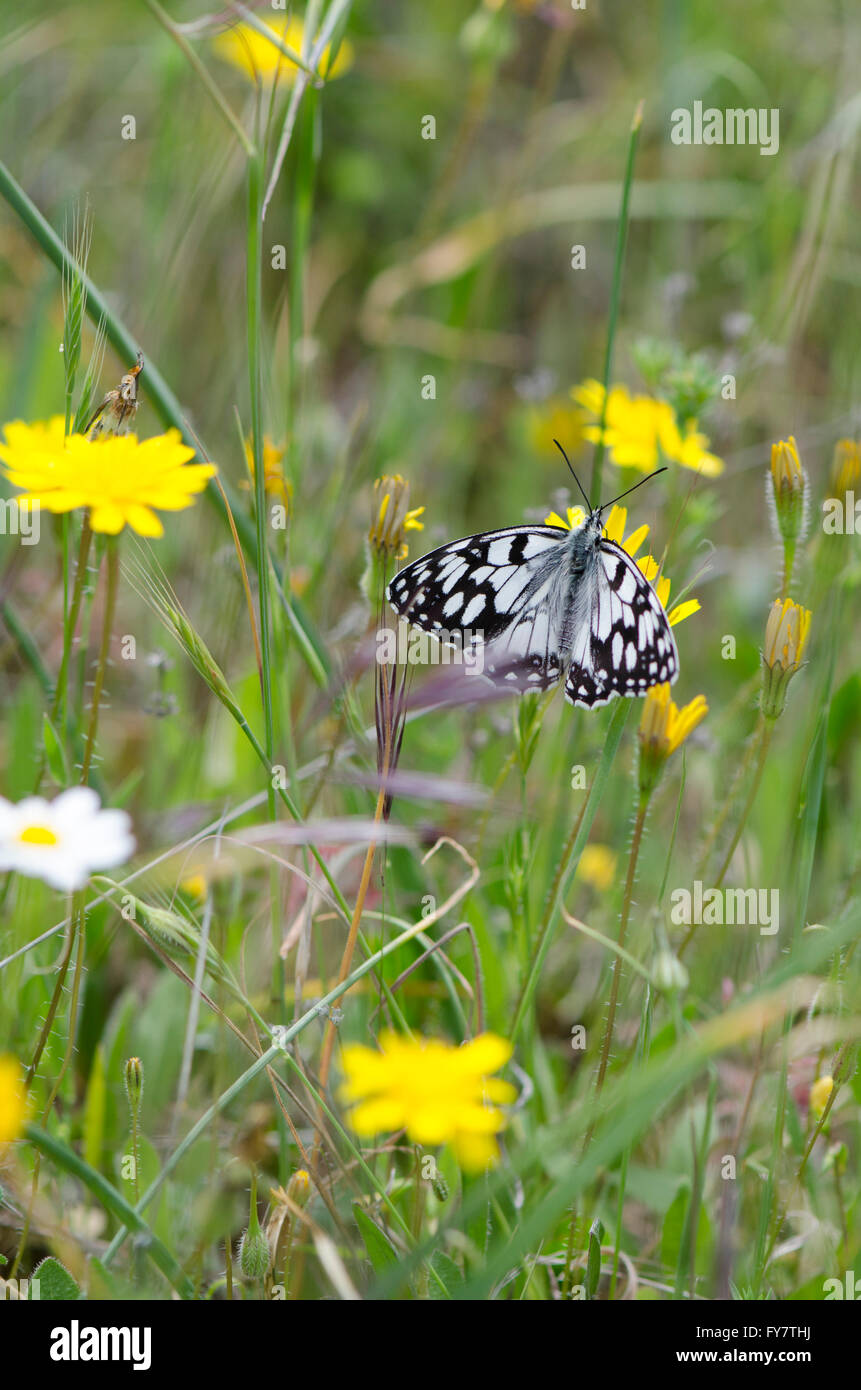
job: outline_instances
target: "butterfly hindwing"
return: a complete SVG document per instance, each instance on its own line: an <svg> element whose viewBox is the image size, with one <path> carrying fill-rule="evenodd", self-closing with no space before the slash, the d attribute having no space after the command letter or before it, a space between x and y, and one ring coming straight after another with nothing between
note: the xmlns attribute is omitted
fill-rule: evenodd
<svg viewBox="0 0 861 1390"><path fill-rule="evenodd" d="M604 538L597 547L593 592L575 631L565 689L566 698L574 704L589 708L605 704L615 695L639 696L658 683L674 681L678 673L678 655L668 619L655 591L633 559L619 545Z"/></svg>

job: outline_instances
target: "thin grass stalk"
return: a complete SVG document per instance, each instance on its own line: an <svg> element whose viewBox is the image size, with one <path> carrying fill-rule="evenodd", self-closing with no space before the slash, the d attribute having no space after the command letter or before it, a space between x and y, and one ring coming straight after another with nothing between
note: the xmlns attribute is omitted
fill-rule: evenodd
<svg viewBox="0 0 861 1390"><path fill-rule="evenodd" d="M630 198L636 153L643 116L643 100L637 105L631 125L618 225L613 276L603 374L604 395L598 437L594 450L591 484L591 499L593 507L599 505L602 482L602 471L605 448L604 433L606 425L607 403L610 387L615 339L621 294L621 287L628 228Z"/></svg>

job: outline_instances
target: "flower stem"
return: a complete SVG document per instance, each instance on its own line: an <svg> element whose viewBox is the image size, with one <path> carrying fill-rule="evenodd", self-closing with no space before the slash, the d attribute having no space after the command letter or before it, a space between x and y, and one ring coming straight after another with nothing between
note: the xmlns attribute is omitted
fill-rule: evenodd
<svg viewBox="0 0 861 1390"><path fill-rule="evenodd" d="M619 699L609 722L599 764L585 802L578 815L557 867L552 886L547 898L536 945L527 977L518 1001L509 1034L512 1043L520 1031L537 989L544 961L551 945L559 914L559 909L569 881L587 839L613 763L630 710L630 701Z"/></svg>
<svg viewBox="0 0 861 1390"><path fill-rule="evenodd" d="M714 886L719 888L725 876L744 829L758 792L770 743L773 726L770 721L763 720L758 751L751 786L736 829L716 879Z"/></svg>
<svg viewBox="0 0 861 1390"><path fill-rule="evenodd" d="M89 722L80 778L82 786L87 784L95 745L100 707L109 655L111 635L115 613L119 570L119 551L116 537L109 537L107 545L107 587L100 649L91 702Z"/></svg>
<svg viewBox="0 0 861 1390"><path fill-rule="evenodd" d="M631 845L620 923L618 945L624 947L631 906L637 864L649 800L648 793L641 792ZM622 957L617 953L614 963L610 997L598 1069L595 1082L595 1099L601 1094L609 1061L621 977ZM584 1148L588 1145L594 1125L590 1129Z"/></svg>
<svg viewBox="0 0 861 1390"><path fill-rule="evenodd" d="M782 600L788 597L790 588L796 549L796 543L793 541L786 541L784 545L784 558L783 575L780 593L780 599Z"/></svg>
<svg viewBox="0 0 861 1390"><path fill-rule="evenodd" d="M720 887L727 872L743 832L757 795L764 768L773 728L773 722L761 717L759 727L759 739L753 776L748 794L731 841L725 855L720 869L714 880L713 887ZM697 924L692 923L679 949L678 955L680 959L688 946L695 932Z"/></svg>
<svg viewBox="0 0 861 1390"><path fill-rule="evenodd" d="M85 512L81 531L73 589L64 624L63 649L51 710L52 722L58 722L60 738L64 737L67 717L68 673L72 646L79 619L92 536L89 513Z"/></svg>

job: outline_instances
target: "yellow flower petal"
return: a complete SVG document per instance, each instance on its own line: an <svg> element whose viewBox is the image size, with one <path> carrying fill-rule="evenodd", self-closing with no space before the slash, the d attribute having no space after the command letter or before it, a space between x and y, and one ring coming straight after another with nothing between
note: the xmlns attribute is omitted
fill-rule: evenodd
<svg viewBox="0 0 861 1390"><path fill-rule="evenodd" d="M668 614L668 621L671 626L675 626L689 616L700 610L701 606L698 600L692 599L683 602L675 606Z"/></svg>

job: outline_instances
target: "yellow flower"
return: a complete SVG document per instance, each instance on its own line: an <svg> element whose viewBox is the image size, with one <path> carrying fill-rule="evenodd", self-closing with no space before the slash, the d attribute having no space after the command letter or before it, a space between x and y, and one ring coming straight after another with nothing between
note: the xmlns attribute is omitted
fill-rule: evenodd
<svg viewBox="0 0 861 1390"><path fill-rule="evenodd" d="M604 536L620 545L633 559L649 534L649 527L645 523L626 538L624 534L627 517L627 509L615 503L604 526ZM671 586L669 578L662 576L655 581L659 573L659 564L649 555L636 560L638 565L648 582L652 583L659 601L666 610ZM567 508L567 521L554 511L545 517L545 524L568 529L575 529L583 524L586 518L584 509L580 506ZM674 626L701 608L698 600L692 599L677 605L668 612L668 622Z"/></svg>
<svg viewBox="0 0 861 1390"><path fill-rule="evenodd" d="M516 1093L512 1085L490 1075L508 1061L513 1050L510 1042L486 1032L460 1048L436 1039L412 1041L388 1031L380 1037L381 1052L358 1044L345 1047L342 1055L346 1079L340 1091L341 1100L354 1105L349 1122L357 1134L364 1137L404 1128L413 1143L428 1147L450 1142L461 1167L470 1172L481 1171L498 1160L499 1153L495 1135L505 1127L507 1117L496 1107L512 1102Z"/></svg>
<svg viewBox="0 0 861 1390"><path fill-rule="evenodd" d="M231 63L253 82L259 78L270 83L277 75L280 80L292 85L299 70L295 63L255 27L246 23L237 23L215 37L213 42L215 50L220 57ZM304 38L304 24L298 17L278 18L268 16L265 22L276 38L301 56ZM330 68L331 45L327 45L323 51L318 67L321 76L328 78L339 77L351 67L353 62L353 47L347 40L342 40L335 59Z"/></svg>
<svg viewBox="0 0 861 1390"><path fill-rule="evenodd" d="M583 849L576 872L576 877L602 892L607 891L615 881L617 854L607 846L598 844L589 844Z"/></svg>
<svg viewBox="0 0 861 1390"><path fill-rule="evenodd" d="M817 1079L812 1086L809 1095L809 1105L812 1116L817 1120L821 1118L830 1097L834 1089L834 1082L832 1076L826 1075Z"/></svg>
<svg viewBox="0 0 861 1390"><path fill-rule="evenodd" d="M284 475L283 460L286 452L285 448L276 446L270 437L266 435L263 442L263 458L264 490L269 495L277 498L288 508L292 497L292 484ZM252 439L248 437L245 442L245 454L252 485L255 479L255 465ZM247 481L242 483L243 489L248 489L250 485Z"/></svg>
<svg viewBox="0 0 861 1390"><path fill-rule="evenodd" d="M287 1195L296 1203L304 1206L310 1194L311 1185L309 1172L304 1169L298 1169L293 1174L288 1184Z"/></svg>
<svg viewBox="0 0 861 1390"><path fill-rule="evenodd" d="M662 575L655 580L659 573L659 564L649 555L638 559L637 563L647 580L652 583L659 600L666 611L669 624L675 626L687 617L700 610L701 606L698 600L694 599L687 600L668 610L668 604L671 585L670 579Z"/></svg>
<svg viewBox="0 0 861 1390"><path fill-rule="evenodd" d="M774 600L767 620L764 649L762 653L763 679L760 704L766 719L777 719L784 709L789 682L801 667L810 629L811 613L790 599Z"/></svg>
<svg viewBox="0 0 861 1390"><path fill-rule="evenodd" d="M810 628L811 612L789 599L775 601L772 605L767 622L764 657L767 667L779 666L784 671L796 672L800 667Z"/></svg>
<svg viewBox="0 0 861 1390"><path fill-rule="evenodd" d="M16 1059L11 1056L0 1056L0 1146L11 1143L19 1137L23 1130L26 1117L26 1100L21 1069Z"/></svg>
<svg viewBox="0 0 861 1390"><path fill-rule="evenodd" d="M205 900L207 893L207 881L204 873L196 873L181 881L180 888L188 897L201 901Z"/></svg>
<svg viewBox="0 0 861 1390"><path fill-rule="evenodd" d="M695 420L687 420L682 429L669 402L645 395L631 396L625 386L612 386L608 394L603 439L611 460L619 466L633 467L645 473L653 471L667 459L709 477L716 477L725 470L723 460L708 452L709 439L697 429ZM605 396L603 385L595 380L588 380L572 390L573 399L586 410L595 422L584 429L584 438L597 443L602 437L600 424Z"/></svg>
<svg viewBox="0 0 861 1390"><path fill-rule="evenodd" d="M403 560L409 552L403 538L405 532L424 529L424 523L418 519L426 509L422 507L409 510L409 485L399 474L391 476L384 475L376 480L374 485L371 526L369 533L369 540L374 550L396 555Z"/></svg>
<svg viewBox="0 0 861 1390"><path fill-rule="evenodd" d="M708 713L708 704L701 694L680 709L672 702L669 682L649 688L645 698L638 736L639 744L639 785L642 793L649 793L655 786L665 763L690 735Z"/></svg>
<svg viewBox="0 0 861 1390"><path fill-rule="evenodd" d="M528 412L527 423L530 445L534 452L540 455L549 454L553 449L555 440L562 441L571 453L580 446L584 437L583 432L587 417L583 410L564 398L555 397L539 405L532 406Z"/></svg>
<svg viewBox="0 0 861 1390"><path fill-rule="evenodd" d="M856 441L845 438L838 441L835 447L831 470L830 485L832 495L843 498L849 490L854 491L861 479L861 449Z"/></svg>
<svg viewBox="0 0 861 1390"><path fill-rule="evenodd" d="M178 429L140 442L134 434L102 436L92 440L76 433L64 440L64 418L56 415L49 422L30 425L18 420L5 427L6 445L0 445L0 456L9 482L25 491L16 499L55 514L88 507L93 530L117 535L127 524L141 536L160 537L164 529L154 510L178 511L192 505L193 494L200 493L217 470L211 463L187 466L195 451L182 443Z"/></svg>

